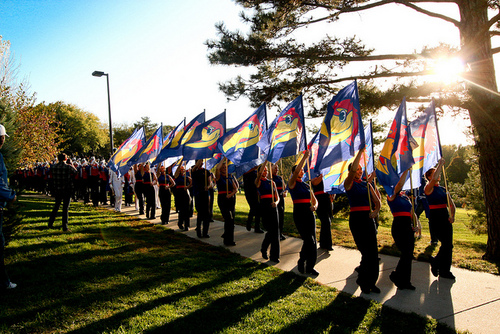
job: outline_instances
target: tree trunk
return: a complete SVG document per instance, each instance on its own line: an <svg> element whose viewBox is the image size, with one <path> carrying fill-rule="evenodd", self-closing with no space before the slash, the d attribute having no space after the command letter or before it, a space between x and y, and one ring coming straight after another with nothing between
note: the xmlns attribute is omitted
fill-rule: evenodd
<svg viewBox="0 0 500 334"><path fill-rule="evenodd" d="M486 208L488 237L487 248L484 258L493 261L500 261L500 129L500 98L490 91L497 92L497 87L488 26L487 5L487 0L458 0L457 3L460 9L461 21L460 30L462 55L470 67L470 71L467 74L467 87L470 99L468 103L468 109L474 131L476 147L479 155L479 167L484 194Z"/></svg>

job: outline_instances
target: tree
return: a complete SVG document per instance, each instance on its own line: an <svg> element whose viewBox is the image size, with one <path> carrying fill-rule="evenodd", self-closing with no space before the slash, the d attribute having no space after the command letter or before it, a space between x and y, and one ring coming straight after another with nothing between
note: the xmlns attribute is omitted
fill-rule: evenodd
<svg viewBox="0 0 500 334"><path fill-rule="evenodd" d="M460 84L447 91L437 103L441 106L447 105L456 110L467 110L473 127L476 148L479 155L479 167L484 193L488 225L488 241L485 259L500 260L500 181L496 175L500 167L500 133L492 124L500 118L500 99L498 95L492 54L500 52L500 48L492 48L491 39L499 35L500 4L498 0L417 0L413 1L397 0L359 1L341 0L284 1L278 0L235 0L239 4L252 11L248 14L243 13L241 18L251 26L247 34L228 31L223 24L216 25L220 39L206 42L209 50L209 59L212 64L244 66L253 66L257 71L247 79L239 76L233 81L220 84L220 89L231 99L244 95L248 96L254 105L264 102L287 100L301 91L310 94L310 107L318 106L315 100L322 101L312 114L318 114L324 104L340 88L335 84L356 78L360 79L360 95L364 107L369 106L373 108L397 105L405 94L408 101L423 101L442 86L422 81L421 76L431 73L424 60L443 54L460 56L470 69L464 76L466 80L465 91ZM355 37L342 39L328 35L317 42L299 41L294 38L296 32L316 24L334 23L348 13L368 12L372 9L390 4L397 4L411 9L423 15L442 20L455 26L460 36L460 49L455 49L442 45L435 49L423 48L419 54L374 54L374 50L368 49ZM460 19L451 18L445 14L426 9L421 4L437 2L457 6ZM343 70L349 63L377 64L353 76L343 76ZM400 78L393 86L384 90L375 85L376 78ZM388 62L392 62L395 66L387 66ZM488 17L489 9L494 16Z"/></svg>
<svg viewBox="0 0 500 334"><path fill-rule="evenodd" d="M153 133L157 130L159 126L157 123L153 123L148 116L142 116L140 121L137 122L133 124L133 129L143 126L145 131L146 138L148 138L153 135Z"/></svg>
<svg viewBox="0 0 500 334"><path fill-rule="evenodd" d="M107 150L109 144L109 140L107 126L99 120L97 116L89 112L83 110L72 104L67 104L63 102L55 102L47 105L43 103L36 106L46 110L54 115L59 124L58 131L58 138L60 142L60 150L71 155L94 155L102 153L101 150L105 151L105 157L109 154Z"/></svg>

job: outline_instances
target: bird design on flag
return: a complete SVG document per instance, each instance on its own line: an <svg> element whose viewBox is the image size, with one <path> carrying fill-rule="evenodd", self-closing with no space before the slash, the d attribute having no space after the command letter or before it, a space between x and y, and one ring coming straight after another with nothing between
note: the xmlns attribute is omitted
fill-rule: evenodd
<svg viewBox="0 0 500 334"><path fill-rule="evenodd" d="M142 142L140 139L136 138L126 142L124 146L118 149L116 154L113 159L115 164L120 167L126 164L142 147Z"/></svg>
<svg viewBox="0 0 500 334"><path fill-rule="evenodd" d="M235 133L224 142L223 146L226 151L229 151L232 147L234 151L240 149L249 147L256 144L260 140L260 136L262 132L261 124L257 115L254 115L244 123L239 131Z"/></svg>
<svg viewBox="0 0 500 334"><path fill-rule="evenodd" d="M285 143L294 138L297 138L297 141L300 141L302 134L302 130L303 126L300 117L294 108L290 108L290 110L284 114L277 120L275 128L273 132L273 137L272 146L274 147L280 143Z"/></svg>
<svg viewBox="0 0 500 334"><path fill-rule="evenodd" d="M195 142L184 144L187 146L193 148L207 148L211 150L215 150L217 144L217 140L224 134L224 128L221 123L217 121L213 121L208 125L203 128L201 132L201 139Z"/></svg>
<svg viewBox="0 0 500 334"><path fill-rule="evenodd" d="M334 111L330 120L328 129L326 123L323 123L321 129L321 134L326 137L332 138L333 143L346 142L350 147L353 143L360 125L357 117L355 116L358 112L350 99L346 99L339 102L335 102L332 107Z"/></svg>

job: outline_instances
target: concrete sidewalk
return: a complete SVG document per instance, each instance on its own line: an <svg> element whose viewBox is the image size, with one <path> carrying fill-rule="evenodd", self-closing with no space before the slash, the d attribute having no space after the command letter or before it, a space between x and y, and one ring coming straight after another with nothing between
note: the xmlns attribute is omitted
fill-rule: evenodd
<svg viewBox="0 0 500 334"><path fill-rule="evenodd" d="M429 263L414 261L412 269L412 284L416 287L416 291L398 290L389 279L389 275L396 266L399 258L381 254L380 274L377 286L381 289L381 293L362 294L356 283L357 274L354 269L360 262L360 253L356 250L335 246L333 251L318 250L318 261L315 269L321 274L313 279L323 284L352 295L375 300L387 306L406 312L414 312L423 316L429 316L458 330L468 330L473 333L482 333L495 334L500 333L500 277L486 273L474 272L458 268L452 268L456 281L436 278L431 274ZM260 248L264 235L247 231L244 226L235 225L235 237L236 246L226 247L231 251L260 262L269 262L261 257ZM289 237L281 243L281 261L277 264L270 262L269 264L285 271L292 271L298 274L297 265L302 239ZM210 225L210 238L198 239L215 246L224 246L221 236L223 232L223 222L216 221ZM196 239L196 217L191 218L191 230L184 232L177 227L177 214L171 212L171 222L165 226ZM123 207L123 213L141 218L134 207ZM160 224L158 218L150 222Z"/></svg>

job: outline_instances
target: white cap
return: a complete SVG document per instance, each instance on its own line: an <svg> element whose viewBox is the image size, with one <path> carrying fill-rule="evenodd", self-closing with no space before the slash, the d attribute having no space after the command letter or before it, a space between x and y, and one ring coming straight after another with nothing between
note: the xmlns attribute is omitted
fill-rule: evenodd
<svg viewBox="0 0 500 334"><path fill-rule="evenodd" d="M9 137L7 134L4 126L0 124L0 136L6 135L5 136Z"/></svg>

